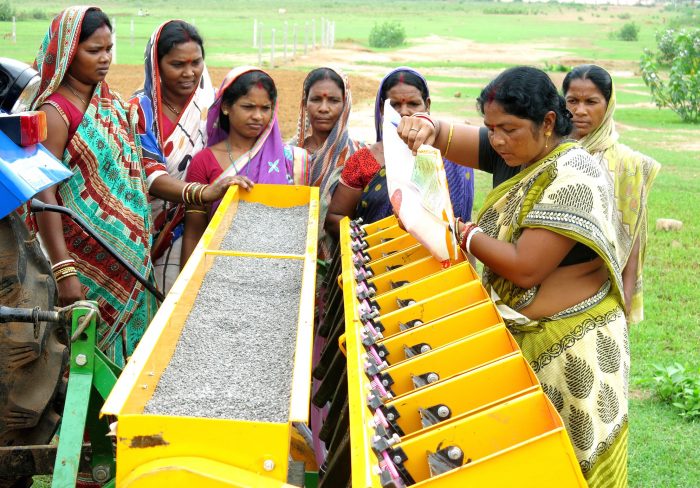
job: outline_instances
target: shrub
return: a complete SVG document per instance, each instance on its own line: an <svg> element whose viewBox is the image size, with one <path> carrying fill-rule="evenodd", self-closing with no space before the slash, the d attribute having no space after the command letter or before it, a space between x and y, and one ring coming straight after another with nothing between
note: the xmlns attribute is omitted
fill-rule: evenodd
<svg viewBox="0 0 700 488"><path fill-rule="evenodd" d="M618 38L623 41L638 41L639 26L633 22L631 22L623 25L623 26L618 33Z"/></svg>
<svg viewBox="0 0 700 488"><path fill-rule="evenodd" d="M631 18L631 15L628 13L620 13L622 14L618 14L618 18L622 19L623 20L627 20Z"/></svg>
<svg viewBox="0 0 700 488"><path fill-rule="evenodd" d="M656 386L656 394L661 400L669 403L677 410L679 415L689 420L700 419L700 376L689 374L682 365L676 363L665 368L654 364L657 373L654 379Z"/></svg>
<svg viewBox="0 0 700 488"><path fill-rule="evenodd" d="M0 21L11 21L13 16L15 16L15 11L11 4L6 0L0 4Z"/></svg>
<svg viewBox="0 0 700 488"><path fill-rule="evenodd" d="M377 48L388 48L400 46L405 42L406 35L404 27L398 22L385 22L382 24L375 24L370 32L369 39L369 46Z"/></svg>
<svg viewBox="0 0 700 488"><path fill-rule="evenodd" d="M640 70L645 84L650 88L652 97L658 107L668 107L679 115L683 121L693 123L700 123L700 29L687 30L683 29L678 31L669 30L657 36L658 52L645 50L640 62ZM668 66L668 72L662 72L662 66Z"/></svg>

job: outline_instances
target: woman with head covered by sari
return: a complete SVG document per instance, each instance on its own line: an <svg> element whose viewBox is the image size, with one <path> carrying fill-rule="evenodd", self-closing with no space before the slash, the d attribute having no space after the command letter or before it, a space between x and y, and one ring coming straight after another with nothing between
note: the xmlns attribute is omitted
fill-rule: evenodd
<svg viewBox="0 0 700 488"><path fill-rule="evenodd" d="M69 7L54 19L38 53L35 64L41 76L41 86L33 107L47 113L48 137L44 145L74 173L72 178L39 194L41 201L66 206L82 217L133 266L144 276L153 277L150 256L150 211L147 198L146 175L136 128L136 110L112 92L104 80L111 62L112 34L109 19L100 9L92 7ZM156 308L155 299L91 237L69 218L46 212L33 217L52 264L58 287L59 304L65 306L83 298L98 302L101 319L98 329L97 345L112 360L122 367L143 334Z"/></svg>
<svg viewBox="0 0 700 488"><path fill-rule="evenodd" d="M308 172L303 178L304 184L319 187L320 198L319 221L319 256L324 259L330 257L332 242L326 235L323 225L330 201L337 184L346 160L354 154L362 145L349 137L348 122L352 104L350 85L346 75L340 71L326 66L311 71L304 80L297 134L289 143L305 149L308 153Z"/></svg>
<svg viewBox="0 0 700 488"><path fill-rule="evenodd" d="M204 42L195 27L181 20L169 20L160 25L153 33L145 49L145 79L143 89L136 92L130 101L138 107L140 134L145 165L156 168L148 176L148 185L152 184L159 176L168 175L178 180L184 180L188 166L194 154L206 146L206 117L208 108L214 101L214 91L204 60ZM184 224L184 207L179 199L175 202L160 198L152 198L151 203L154 240L152 251L156 280L166 294L180 272L180 254Z"/></svg>
<svg viewBox="0 0 700 488"><path fill-rule="evenodd" d="M618 243L623 227L617 218L612 183L608 172L580 145L566 137L572 129L571 114L547 74L534 68L516 67L505 71L484 88L476 101L488 132L488 142L508 167L520 170L489 193L476 222L459 225L456 234L462 248L484 263L483 282L540 381L543 389L562 416L584 476L590 486L626 487L627 469L629 346L622 288L622 269ZM414 152L424 142L445 150L451 133L449 154L457 163L478 161L477 132L475 128L404 116L397 131Z"/></svg>
<svg viewBox="0 0 700 488"><path fill-rule="evenodd" d="M245 66L231 70L226 76L208 113L207 125L208 133L208 146L194 156L187 174L188 185L211 184L229 177L245 188L251 188L255 183L272 184L303 184L300 180L305 173L306 151L300 148L284 144L282 140L277 117L277 90L273 80L268 74L256 67ZM186 262L207 226L210 217L219 205L219 199L210 206L197 202L188 202L185 214L185 228L181 261L182 265Z"/></svg>
<svg viewBox="0 0 700 488"><path fill-rule="evenodd" d="M369 147L358 150L346 163L340 176L340 184L333 196L325 222L327 232L337 237L339 230L339 222L344 216L362 217L365 223L370 223L391 215L392 211L388 195L382 138L382 122L384 102L390 99L391 106L403 116L409 116L415 113L430 111L430 98L427 83L421 74L409 67L400 67L388 73L380 83L375 105L375 125L377 142ZM474 192L473 170L445 159L444 163L454 215L468 221L471 217Z"/></svg>
<svg viewBox="0 0 700 488"><path fill-rule="evenodd" d="M615 129L614 116L616 101L614 86L610 74L601 67L594 65L576 66L563 80L563 91L569 111L573 114L573 137L599 161L601 165L609 170L614 180L616 205L623 224L625 239L620 242L624 259L623 281L628 323L636 323L643 320L643 292L642 272L647 240L647 198L660 167L659 163L647 156L635 151L618 141L619 135Z"/></svg>

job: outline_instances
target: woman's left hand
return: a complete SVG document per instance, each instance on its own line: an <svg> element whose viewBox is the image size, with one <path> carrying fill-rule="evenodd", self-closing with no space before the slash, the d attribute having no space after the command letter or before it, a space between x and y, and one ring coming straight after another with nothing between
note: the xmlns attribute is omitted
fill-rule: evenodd
<svg viewBox="0 0 700 488"><path fill-rule="evenodd" d="M222 199L229 187L234 186L238 186L248 191L253 188L254 184L250 179L242 175L236 175L220 179L214 183L207 186L202 195L202 200L206 203L213 202Z"/></svg>

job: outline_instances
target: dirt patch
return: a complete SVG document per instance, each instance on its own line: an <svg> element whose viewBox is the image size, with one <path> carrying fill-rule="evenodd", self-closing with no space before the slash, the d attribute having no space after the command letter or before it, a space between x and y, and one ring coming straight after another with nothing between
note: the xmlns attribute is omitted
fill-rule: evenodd
<svg viewBox="0 0 700 488"><path fill-rule="evenodd" d="M293 136L297 127L303 83L306 73L287 69L273 69L268 71L275 81L278 90L280 127L285 140ZM110 70L107 80L112 88L123 96L128 97L143 85L144 75L144 68L140 65L113 65ZM376 93L377 85L376 81L360 75L352 74L350 78L351 87L354 105L362 105L374 100ZM209 69L214 86L218 87L230 69L214 67Z"/></svg>
<svg viewBox="0 0 700 488"><path fill-rule="evenodd" d="M639 389L630 389L629 392L629 398L632 400L646 400L650 399L653 395L651 391L647 390Z"/></svg>

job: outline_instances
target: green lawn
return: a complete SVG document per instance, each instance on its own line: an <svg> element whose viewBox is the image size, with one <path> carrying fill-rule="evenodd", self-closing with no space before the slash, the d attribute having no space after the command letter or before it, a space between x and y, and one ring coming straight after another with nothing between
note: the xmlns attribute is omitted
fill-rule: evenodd
<svg viewBox="0 0 700 488"><path fill-rule="evenodd" d="M651 381L654 364L684 363L694 374L700 374L700 289L698 285L700 228L696 210L700 188L700 126L680 122L674 112L643 106L623 107L652 101L639 75L616 77L619 108L615 118L621 125L622 142L657 159L663 166L649 199L649 234L645 270L645 321L631 328L632 370L630 413L630 487L700 487L700 422L690 423L677 416L671 407L654 399ZM164 19L176 17L195 22L205 37L208 59L212 65L231 65L229 54L252 53L252 19L262 19L268 27L282 28L285 19L290 26L325 17L336 21L336 41L365 44L375 19L402 21L411 42L429 35L440 35L494 44L510 43L547 44L562 54L562 59L551 58L550 65L578 60L616 66L622 62L631 71L645 47L653 47L655 29L671 24L673 13L654 8L616 7L544 4L538 5L453 1L433 1L426 12L424 2L403 0L394 2L290 0L284 3L288 13L281 17L276 11L281 4L267 0L251 3L208 0L206 9L183 0L145 2L100 2L106 11L117 18L119 63L141 64L143 48L150 33ZM456 86L438 86L433 89L433 112L463 120L480 121L473 102L480 88L472 85L485 83L493 71L510 66L496 59L483 62L452 61L424 61L413 64L420 69L440 68L440 76L429 77L429 81L452 83ZM16 46L0 38L2 55L31 61L48 24L48 20L18 22L19 37ZM609 34L631 20L641 26L639 41L629 42L610 39ZM12 2L19 11L40 8L53 14L69 3ZM655 231L655 220L664 217L682 220L685 226L678 232ZM490 175L477 174L477 207L490 189ZM531 13L504 15L485 13L487 8L524 9ZM484 71L472 79L449 73L450 68ZM138 6L150 9L150 17L135 17ZM134 20L134 45L130 42L130 19ZM379 63L360 60L356 69ZM0 23L0 33L10 32L9 23ZM388 69L404 63L380 63ZM303 46L303 35L299 33L299 45Z"/></svg>

